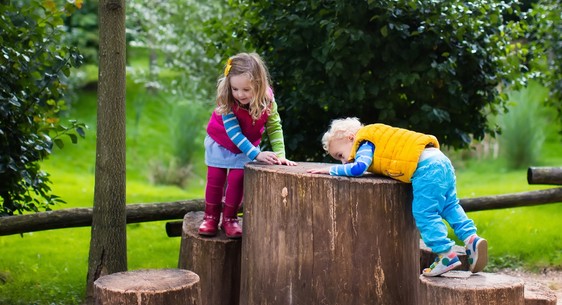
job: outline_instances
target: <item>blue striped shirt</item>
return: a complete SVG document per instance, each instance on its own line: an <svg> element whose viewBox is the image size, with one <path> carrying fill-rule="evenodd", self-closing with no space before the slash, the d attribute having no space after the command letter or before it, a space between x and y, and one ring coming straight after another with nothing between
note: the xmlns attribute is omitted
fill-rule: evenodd
<svg viewBox="0 0 562 305"><path fill-rule="evenodd" d="M232 141L243 153L247 155L250 160L254 160L261 151L258 147L254 146L246 137L242 132L238 121L234 113L230 112L228 114L222 115L222 119L228 136Z"/></svg>
<svg viewBox="0 0 562 305"><path fill-rule="evenodd" d="M355 161L352 163L348 163L340 165L335 165L330 168L330 175L341 176L359 176L365 173L371 164L373 160L373 158L375 147L373 143L368 141L364 141L359 147L357 151Z"/></svg>

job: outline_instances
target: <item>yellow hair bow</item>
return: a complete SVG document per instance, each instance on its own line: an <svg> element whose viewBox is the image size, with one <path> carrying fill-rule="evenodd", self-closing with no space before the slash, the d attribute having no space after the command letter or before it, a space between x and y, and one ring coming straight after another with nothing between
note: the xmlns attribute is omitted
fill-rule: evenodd
<svg viewBox="0 0 562 305"><path fill-rule="evenodd" d="M230 57L227 62L227 64L224 71L224 76L227 77L229 73L232 66L232 60Z"/></svg>

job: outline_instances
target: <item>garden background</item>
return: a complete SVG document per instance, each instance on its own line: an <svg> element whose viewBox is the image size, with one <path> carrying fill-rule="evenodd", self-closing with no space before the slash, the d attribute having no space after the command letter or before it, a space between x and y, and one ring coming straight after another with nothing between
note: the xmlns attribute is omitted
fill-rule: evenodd
<svg viewBox="0 0 562 305"><path fill-rule="evenodd" d="M420 91L415 82L428 75L401 79L402 84L411 85L412 91L400 92L400 97L388 96L388 103L375 103L375 111L366 103L360 111L352 107L360 100L368 100L379 93L360 92L358 86L365 86L361 77L353 80L358 87L345 88L349 69L338 68L338 60L325 61L325 73L337 76L317 84L314 69L306 72L307 62L322 56L314 52L300 61L289 64L277 60L276 55L287 51L276 46L259 46L259 38L273 43L273 38L255 35L256 40L240 39L253 33L251 27L233 39L229 29L242 27L239 23L227 24L224 20L246 13L249 19L258 17L247 12L249 4L229 5L217 2L202 4L191 1L170 1L151 8L148 1L129 1L128 6L127 153L127 204L165 202L203 197L205 170L202 158L206 123L214 105L213 90L227 55L240 50L259 50L269 64L288 132L287 145L294 161L325 160L318 140L322 132L304 129L318 138L302 150L298 149L307 141L293 130L306 119L298 115L292 116L289 108L310 107L319 113L309 120L323 130L327 125L318 122L340 115L372 115L372 120L416 125L403 107L404 113L389 110L404 96ZM521 73L525 86L495 84L494 89L506 96L500 107L482 106L478 114L445 114L445 110L454 108L456 100L449 105L434 105L426 112L434 116L434 124L447 126L461 122L472 122L483 130L493 132L496 125L503 131L494 137L487 135L464 144L462 135L449 138L447 152L456 167L459 197L465 198L526 191L550 187L527 185L526 166L562 166L559 107L560 103L552 93L556 91L545 82L530 80L528 74ZM90 227L44 231L0 237L0 304L80 304L84 297L88 259ZM61 121L76 120L86 125L85 136L75 144L65 141L62 149L54 147L51 155L39 164L50 176L52 191L67 202L51 208L92 207L93 201L96 135L96 82L98 73L96 63L96 0L85 3L65 21L68 43L76 45L86 57L85 65L73 71L68 80L73 88L59 114ZM490 263L486 271L508 268L522 268L536 272L547 269L558 269L562 264L562 238L558 232L562 217L562 205L558 204L469 213L490 244ZM163 221L127 225L128 269L177 267L180 239L166 237ZM351 25L341 23L332 33L333 53L349 57L359 51L348 44L364 39L365 33L351 31ZM329 8L310 7L296 0L289 15L300 26L309 21L298 12L314 12L326 20L335 21L329 12L339 10L352 16L354 11L343 2L336 1ZM268 35L281 35L272 27L265 30ZM419 119L419 126L426 128L432 122ZM414 3L397 1L395 14L402 5ZM306 95L296 87L300 79ZM287 73L300 76L294 79L284 78ZM293 47L302 41L284 41ZM337 41L347 33L349 40ZM358 54L357 58L365 58L373 55ZM318 44L318 51L330 47ZM383 62L378 67L387 67L391 63ZM399 70L385 71L396 76ZM534 2L522 5L528 10ZM544 57L539 63L547 65ZM485 118L483 122L473 120Z"/></svg>

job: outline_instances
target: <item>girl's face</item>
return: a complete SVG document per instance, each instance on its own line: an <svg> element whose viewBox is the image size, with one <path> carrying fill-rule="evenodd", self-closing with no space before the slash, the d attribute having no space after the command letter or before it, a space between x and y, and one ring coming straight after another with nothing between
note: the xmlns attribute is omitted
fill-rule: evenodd
<svg viewBox="0 0 562 305"><path fill-rule="evenodd" d="M347 163L353 147L354 139L354 135L350 135L342 138L334 139L329 143L328 152L333 158L343 163L343 164Z"/></svg>
<svg viewBox="0 0 562 305"><path fill-rule="evenodd" d="M248 105L252 100L254 95L253 90L252 84L250 78L245 74L239 74L241 75L230 76L230 85L232 92L233 97L242 105Z"/></svg>

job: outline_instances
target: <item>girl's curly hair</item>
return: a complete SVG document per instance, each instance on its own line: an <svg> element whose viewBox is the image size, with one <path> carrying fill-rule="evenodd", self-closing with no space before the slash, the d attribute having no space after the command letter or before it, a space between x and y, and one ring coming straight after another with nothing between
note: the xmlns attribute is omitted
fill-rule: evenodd
<svg viewBox="0 0 562 305"><path fill-rule="evenodd" d="M232 111L234 107L238 106L236 101L233 96L230 84L230 77L244 74L248 77L252 85L253 94L253 99L249 104L249 112L252 118L257 120L266 110L269 114L271 103L273 99L270 82L270 77L266 66L260 56L255 53L240 53L228 59L223 76L218 80L216 102L217 106L216 110L218 114L226 114Z"/></svg>

